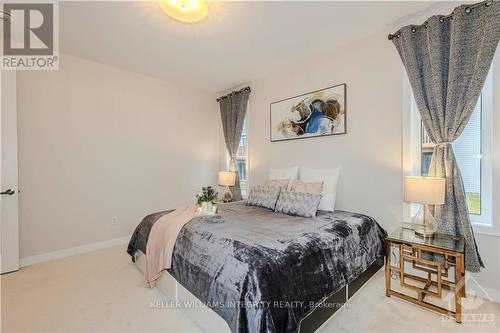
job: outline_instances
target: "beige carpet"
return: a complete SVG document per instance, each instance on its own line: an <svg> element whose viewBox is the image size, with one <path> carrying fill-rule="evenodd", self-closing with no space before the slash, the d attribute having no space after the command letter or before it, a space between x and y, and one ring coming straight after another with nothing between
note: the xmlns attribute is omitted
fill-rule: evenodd
<svg viewBox="0 0 500 333"><path fill-rule="evenodd" d="M151 309L150 302L162 300L162 294L155 289L146 289L143 277L131 262L123 246L106 249L24 268L20 271L1 276L1 321L2 332L39 331L52 332L200 332L199 328L179 309ZM325 332L499 332L500 305L486 302L475 309L467 322L461 325L444 321L440 315L399 300L385 297L384 292L384 274L379 272L354 298L348 306L337 312L320 330ZM476 319L493 317L495 321L481 322Z"/></svg>

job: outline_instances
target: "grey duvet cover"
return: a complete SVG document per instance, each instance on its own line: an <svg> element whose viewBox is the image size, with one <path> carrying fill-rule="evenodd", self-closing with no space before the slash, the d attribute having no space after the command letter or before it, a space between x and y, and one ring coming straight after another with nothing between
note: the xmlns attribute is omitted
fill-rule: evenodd
<svg viewBox="0 0 500 333"><path fill-rule="evenodd" d="M300 321L322 300L339 290L367 269L384 251L386 233L373 218L365 215L341 211L331 213L321 212L314 218L304 218L280 214L264 208L248 206L241 202L219 205L219 214L213 217L197 217L186 224L180 232L175 245L170 272L174 278L204 303L218 313L228 324L232 332L298 332ZM165 211L147 216L136 229L129 244L128 253L133 256L138 249L145 253L147 240L151 227L157 219L169 212Z"/></svg>

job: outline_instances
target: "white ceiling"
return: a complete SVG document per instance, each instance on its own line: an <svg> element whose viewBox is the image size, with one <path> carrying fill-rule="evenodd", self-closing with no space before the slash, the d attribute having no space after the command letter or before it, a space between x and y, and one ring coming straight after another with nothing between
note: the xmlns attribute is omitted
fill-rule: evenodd
<svg viewBox="0 0 500 333"><path fill-rule="evenodd" d="M209 18L199 24L189 25L176 22L165 15L154 1L72 1L60 3L60 48L61 52L174 82L185 84L216 93L265 76L283 67L379 32L381 38L405 24L418 23L432 14L448 14L456 4L448 2L269 2L209 2Z"/></svg>

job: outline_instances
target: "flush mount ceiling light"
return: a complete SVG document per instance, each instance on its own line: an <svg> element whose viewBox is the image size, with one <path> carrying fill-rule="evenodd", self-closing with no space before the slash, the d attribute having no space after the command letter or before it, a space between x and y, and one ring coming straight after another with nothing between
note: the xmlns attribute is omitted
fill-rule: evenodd
<svg viewBox="0 0 500 333"><path fill-rule="evenodd" d="M194 23L202 21L207 15L208 11L207 6L204 0L158 0L158 4L165 13L171 17L181 22L186 23Z"/></svg>

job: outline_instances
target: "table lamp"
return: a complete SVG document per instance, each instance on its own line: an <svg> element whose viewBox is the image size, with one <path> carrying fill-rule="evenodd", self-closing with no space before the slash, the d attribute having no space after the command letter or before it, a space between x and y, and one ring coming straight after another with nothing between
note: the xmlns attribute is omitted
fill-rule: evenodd
<svg viewBox="0 0 500 333"><path fill-rule="evenodd" d="M410 203L419 203L421 206L417 214L413 217L411 222L413 230L418 234L425 237L431 237L437 230L437 222L429 209L428 205L440 205L444 204L445 192L445 178L425 177L404 176L404 201Z"/></svg>
<svg viewBox="0 0 500 333"><path fill-rule="evenodd" d="M222 186L225 186L225 191L223 197L223 201L226 202L232 201L231 200L233 196L230 190L229 186L234 186L235 184L236 174L235 172L225 171L220 171L218 175L218 184Z"/></svg>

